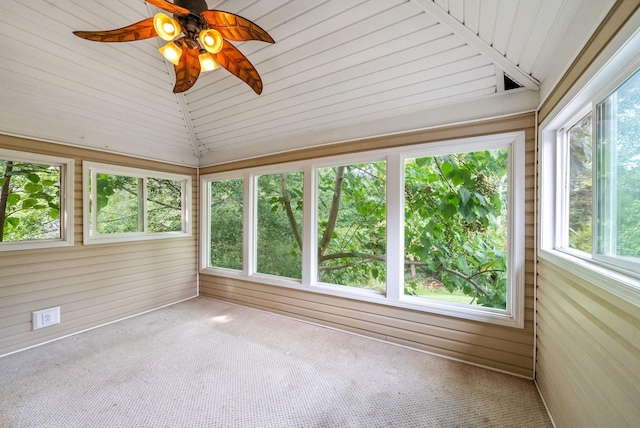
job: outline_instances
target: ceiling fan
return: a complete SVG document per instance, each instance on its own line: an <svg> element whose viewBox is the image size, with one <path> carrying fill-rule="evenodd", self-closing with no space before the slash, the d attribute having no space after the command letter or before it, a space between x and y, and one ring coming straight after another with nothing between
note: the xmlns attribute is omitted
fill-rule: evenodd
<svg viewBox="0 0 640 428"><path fill-rule="evenodd" d="M208 10L206 0L175 0L175 4L164 0L144 0L148 3L173 14L173 18L162 13L122 28L105 31L73 31L76 36L89 40L101 42L126 42L146 39L158 36L167 41L167 44L159 49L165 58L174 64L176 80L173 92L180 93L190 89L195 83L202 71L214 70L220 65L246 83L259 95L263 89L263 84L257 71L248 59L232 44L227 40L236 41L258 40L270 43L276 43L267 32L254 23L240 16L227 12L216 10Z"/></svg>

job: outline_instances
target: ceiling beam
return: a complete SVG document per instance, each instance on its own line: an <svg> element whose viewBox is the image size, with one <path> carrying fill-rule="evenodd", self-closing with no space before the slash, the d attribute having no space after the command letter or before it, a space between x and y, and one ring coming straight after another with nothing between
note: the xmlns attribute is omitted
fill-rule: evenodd
<svg viewBox="0 0 640 428"><path fill-rule="evenodd" d="M197 137L193 126L193 122L191 118L186 100L184 94L180 93L175 93L176 97L180 106L180 108L191 143L193 148L194 154L197 158L201 157L202 153L200 149L200 143ZM173 81L172 84L176 84Z"/></svg>
<svg viewBox="0 0 640 428"><path fill-rule="evenodd" d="M469 45L476 49L513 79L525 87L531 90L538 91L540 87L540 82L536 79L525 72L486 42L471 30L452 16L446 11L440 7L432 0L410 0L415 4L432 16L439 22L449 28L452 32L460 37Z"/></svg>

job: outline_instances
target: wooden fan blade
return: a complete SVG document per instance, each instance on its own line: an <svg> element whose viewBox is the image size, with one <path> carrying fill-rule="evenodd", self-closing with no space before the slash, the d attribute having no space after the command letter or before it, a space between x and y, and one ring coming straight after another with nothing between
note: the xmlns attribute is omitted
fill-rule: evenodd
<svg viewBox="0 0 640 428"><path fill-rule="evenodd" d="M264 30L256 24L240 16L227 12L216 10L205 10L200 15L206 20L210 27L215 29L220 32L223 38L234 41L240 41L257 40L271 43L275 43L271 36Z"/></svg>
<svg viewBox="0 0 640 428"><path fill-rule="evenodd" d="M149 18L122 28L105 31L74 31L73 34L84 39L100 42L127 42L155 37L158 36L153 25L153 18Z"/></svg>
<svg viewBox="0 0 640 428"><path fill-rule="evenodd" d="M180 58L178 65L174 66L176 77L176 82L173 91L175 93L183 92L189 89L194 85L198 78L201 70L198 56L199 54L199 47L189 49L184 43L182 48L183 52Z"/></svg>
<svg viewBox="0 0 640 428"><path fill-rule="evenodd" d="M223 43L223 49L218 53L213 55L216 62L250 86L258 95L262 93L263 87L261 79L257 71L247 58L234 46L225 40Z"/></svg>
<svg viewBox="0 0 640 428"><path fill-rule="evenodd" d="M190 12L190 10L166 1L164 0L144 0L148 3L159 8L171 13L179 15L188 15Z"/></svg>

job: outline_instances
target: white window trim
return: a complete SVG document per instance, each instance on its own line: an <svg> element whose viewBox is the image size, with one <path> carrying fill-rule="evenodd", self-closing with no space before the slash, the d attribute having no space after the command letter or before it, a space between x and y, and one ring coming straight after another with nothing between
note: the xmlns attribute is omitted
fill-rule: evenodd
<svg viewBox="0 0 640 428"><path fill-rule="evenodd" d="M561 160L569 157L569 148L568 131L591 112L591 104L584 107L567 122L564 127L556 132L556 137L559 143L557 149L558 154L555 166L560 181L559 185L564 187L566 193L569 183L569 176L570 172L567 164ZM558 198L557 202L559 210L558 217L564 221L556 221L556 233L558 237L557 245L563 248L563 250L569 253L580 254L585 254L582 251L569 247L569 207L563 202L564 198L563 192L558 192Z"/></svg>
<svg viewBox="0 0 640 428"><path fill-rule="evenodd" d="M540 219L538 257L555 265L610 293L634 304L640 306L640 279L637 273L628 271L620 266L614 266L603 261L593 258L592 254L561 247L563 227L559 222L564 202L562 193L558 189L560 177L557 173L562 163L558 150L558 134L582 111L589 109L593 112L596 104L605 98L640 67L640 10L627 23L578 81L563 100L558 104L540 126L539 131L540 151L540 172L539 183Z"/></svg>
<svg viewBox="0 0 640 428"><path fill-rule="evenodd" d="M93 162L83 161L83 241L84 245L148 240L187 237L192 235L192 216L191 212L192 196L192 179L190 175L178 174L135 168ZM102 234L96 233L92 235L90 229L90 224L95 224L96 218L90 221L89 207L92 203L97 204L96 188L92 189L94 202L90 202L88 189L91 175L95 176L96 172L147 179L149 178L182 181L182 232L156 232L150 233L146 232L146 208L144 214L145 220L145 231L113 234ZM90 209L94 216L98 213L95 205ZM146 207L146 187L145 185L143 198Z"/></svg>
<svg viewBox="0 0 640 428"><path fill-rule="evenodd" d="M60 225L61 239L39 240L24 241L14 242L0 242L0 251L26 250L33 249L61 247L70 246L74 246L74 185L75 163L73 159L30 153L4 149L0 149L0 158L19 162L41 164L61 167L61 186L60 190L61 194Z"/></svg>
<svg viewBox="0 0 640 428"><path fill-rule="evenodd" d="M446 141L353 154L336 156L294 163L201 175L201 216L203 223L201 230L201 256L200 273L219 276L342 297L386 305L518 328L524 328L525 197L525 136L523 131L480 137ZM400 266L404 261L404 223L403 176L405 158L498 148L509 147L509 170L508 197L510 218L508 232L508 246L509 298L506 310L486 308L403 295L400 284L404 281L403 270ZM316 169L325 167L383 160L387 163L387 293L352 287L317 282L316 262L317 252L317 220L315 210L316 186ZM289 171L302 170L304 174L304 191L302 279L298 280L257 273L251 263L253 250L246 247L254 245L252 212L255 195L246 195L254 187L247 185L259 175ZM210 231L210 182L232 178L243 178L245 185L245 200L251 212L245 214L245 263L242 271L209 267L210 253L209 243Z"/></svg>

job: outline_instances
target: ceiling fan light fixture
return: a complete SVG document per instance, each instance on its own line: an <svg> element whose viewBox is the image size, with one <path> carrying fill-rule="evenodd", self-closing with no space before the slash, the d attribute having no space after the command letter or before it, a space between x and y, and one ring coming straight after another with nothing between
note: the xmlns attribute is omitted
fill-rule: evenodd
<svg viewBox="0 0 640 428"><path fill-rule="evenodd" d="M177 21L170 17L162 13L159 13L154 16L153 21L153 25L155 30L159 37L167 41L170 41L176 38L181 32L181 26Z"/></svg>
<svg viewBox="0 0 640 428"><path fill-rule="evenodd" d="M164 11L127 26L105 31L74 31L73 34L84 39L99 42L130 42L158 37L162 38L169 43L159 49L164 58L175 66L175 74L176 78L173 93L179 93L189 90L195 83L200 73L222 67L251 87L256 94L260 95L264 87L258 72L245 55L230 42L242 42L252 40L275 43L272 37L256 24L247 19L229 12L207 8L206 0L135 0L143 1Z"/></svg>
<svg viewBox="0 0 640 428"><path fill-rule="evenodd" d="M206 29L200 31L199 36L199 40L202 45L209 53L214 54L219 53L222 49L224 40L221 34L217 30L213 29Z"/></svg>
<svg viewBox="0 0 640 428"><path fill-rule="evenodd" d="M179 60L182 54L182 50L175 42L171 41L164 46L159 49L160 53L170 62L175 65L179 65Z"/></svg>
<svg viewBox="0 0 640 428"><path fill-rule="evenodd" d="M198 58L200 63L201 71L203 72L212 71L218 69L219 65L215 61L211 53L204 51L200 53Z"/></svg>

